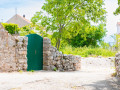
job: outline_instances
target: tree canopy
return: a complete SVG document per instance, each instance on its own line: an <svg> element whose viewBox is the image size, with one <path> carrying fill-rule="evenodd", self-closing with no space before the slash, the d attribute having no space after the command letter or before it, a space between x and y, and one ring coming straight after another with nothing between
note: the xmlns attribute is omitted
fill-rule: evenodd
<svg viewBox="0 0 120 90"><path fill-rule="evenodd" d="M45 27L46 31L52 31L54 36L56 40L56 46L59 50L60 45L60 41L64 38L66 37L70 39L73 37L77 36L81 30L85 25L88 26L92 25L91 24L91 22L97 23L101 23L105 22L105 16L106 12L104 7L103 9L104 1L105 0L46 0L46 2L42 7L43 11L46 12L46 15L40 11L41 12L36 12L36 14L32 17L31 21L34 23L32 24L41 23L42 26Z"/></svg>
<svg viewBox="0 0 120 90"><path fill-rule="evenodd" d="M105 36L106 30L104 27L104 24L100 24L99 26L87 26L82 28L81 30L78 34L78 35L69 40L68 40L71 45L75 47L85 46L89 47L87 46L95 46L93 47L98 46L98 42L101 42L103 37Z"/></svg>

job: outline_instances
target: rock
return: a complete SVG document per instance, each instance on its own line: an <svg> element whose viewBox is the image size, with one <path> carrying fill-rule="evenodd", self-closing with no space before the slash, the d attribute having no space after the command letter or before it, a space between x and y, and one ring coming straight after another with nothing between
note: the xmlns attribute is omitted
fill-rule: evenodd
<svg viewBox="0 0 120 90"><path fill-rule="evenodd" d="M51 67L52 71L53 70L56 68L53 64Z"/></svg>
<svg viewBox="0 0 120 90"><path fill-rule="evenodd" d="M98 56L98 58L102 58L102 56Z"/></svg>

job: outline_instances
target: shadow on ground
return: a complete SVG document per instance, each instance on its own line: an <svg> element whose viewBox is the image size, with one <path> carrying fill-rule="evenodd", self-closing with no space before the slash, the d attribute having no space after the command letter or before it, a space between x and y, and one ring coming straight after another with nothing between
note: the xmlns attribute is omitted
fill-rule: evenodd
<svg viewBox="0 0 120 90"><path fill-rule="evenodd" d="M120 81L114 81L112 77L111 79L104 80L97 82L93 82L93 84L87 84L83 85L84 87L88 89L90 87L92 87L92 90L120 90Z"/></svg>

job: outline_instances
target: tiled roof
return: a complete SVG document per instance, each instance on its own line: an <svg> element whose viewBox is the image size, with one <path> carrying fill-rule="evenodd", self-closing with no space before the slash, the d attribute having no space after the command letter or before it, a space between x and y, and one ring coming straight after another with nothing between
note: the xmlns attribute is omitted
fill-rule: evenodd
<svg viewBox="0 0 120 90"><path fill-rule="evenodd" d="M6 22L7 23L13 23L18 24L19 27L22 27L31 23L30 21L23 17L17 14L16 15L11 18L11 19Z"/></svg>

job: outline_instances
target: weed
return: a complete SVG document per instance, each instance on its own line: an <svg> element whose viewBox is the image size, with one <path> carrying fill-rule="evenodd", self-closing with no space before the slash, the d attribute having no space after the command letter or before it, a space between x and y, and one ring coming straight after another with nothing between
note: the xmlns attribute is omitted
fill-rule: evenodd
<svg viewBox="0 0 120 90"><path fill-rule="evenodd" d="M53 70L56 71L57 71L57 70L56 66Z"/></svg>
<svg viewBox="0 0 120 90"><path fill-rule="evenodd" d="M34 72L34 70L30 70L29 72Z"/></svg>

